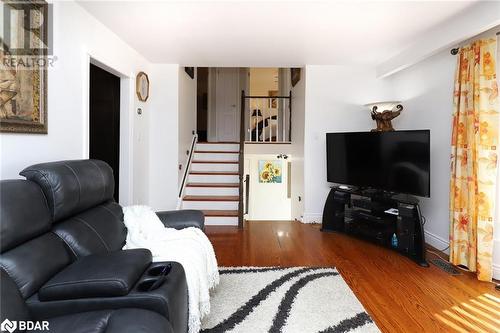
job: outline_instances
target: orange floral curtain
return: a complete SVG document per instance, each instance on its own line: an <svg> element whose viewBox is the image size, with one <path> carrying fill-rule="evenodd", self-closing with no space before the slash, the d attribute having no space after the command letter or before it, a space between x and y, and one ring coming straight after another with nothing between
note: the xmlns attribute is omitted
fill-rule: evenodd
<svg viewBox="0 0 500 333"><path fill-rule="evenodd" d="M493 229L494 223L499 131L499 118L498 87L496 79L496 38L478 40L460 49L455 79L451 166L450 203L450 263L466 266L470 270L476 272L479 280L492 281L492 271Z"/></svg>

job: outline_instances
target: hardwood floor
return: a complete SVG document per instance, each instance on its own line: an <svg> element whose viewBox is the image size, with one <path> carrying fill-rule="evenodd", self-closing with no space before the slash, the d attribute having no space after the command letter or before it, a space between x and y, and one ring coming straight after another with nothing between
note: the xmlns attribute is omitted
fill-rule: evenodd
<svg viewBox="0 0 500 333"><path fill-rule="evenodd" d="M254 222L246 222L245 228L241 230L234 227L208 226L206 232L214 246L218 261L220 266L335 266L381 330L385 332L500 332L500 292L496 291L492 283L479 282L470 274L466 273L460 276L451 276L432 265L428 268L420 267L410 260L388 249L341 234L320 232L319 225L308 225L297 222ZM428 258L432 258L433 254L428 254Z"/></svg>

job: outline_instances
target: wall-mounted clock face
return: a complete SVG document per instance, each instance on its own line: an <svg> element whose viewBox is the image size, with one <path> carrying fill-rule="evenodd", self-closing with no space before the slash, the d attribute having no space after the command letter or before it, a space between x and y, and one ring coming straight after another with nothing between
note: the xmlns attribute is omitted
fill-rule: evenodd
<svg viewBox="0 0 500 333"><path fill-rule="evenodd" d="M144 102L148 99L149 95L149 79L146 73L142 72L141 72L137 75L136 80L136 90L137 96L139 100Z"/></svg>

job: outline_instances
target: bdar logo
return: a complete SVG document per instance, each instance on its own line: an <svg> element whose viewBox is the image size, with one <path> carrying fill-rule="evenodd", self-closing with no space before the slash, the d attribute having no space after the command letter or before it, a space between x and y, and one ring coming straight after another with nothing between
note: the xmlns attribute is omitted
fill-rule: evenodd
<svg viewBox="0 0 500 333"><path fill-rule="evenodd" d="M9 319L5 319L0 325L0 330L3 331L7 331L11 333L15 331L17 327L17 323L14 321L10 321Z"/></svg>

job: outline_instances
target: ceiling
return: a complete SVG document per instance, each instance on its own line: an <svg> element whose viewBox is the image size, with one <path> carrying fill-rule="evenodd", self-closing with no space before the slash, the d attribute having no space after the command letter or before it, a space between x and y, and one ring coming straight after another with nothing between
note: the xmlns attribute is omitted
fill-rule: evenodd
<svg viewBox="0 0 500 333"><path fill-rule="evenodd" d="M245 1L232 2L224 1L181 2L161 1L77 1L84 8L150 61L156 63L176 63L187 66L215 66L268 67L273 66L290 67L308 64L327 65L376 65L405 50L420 35L432 29L473 5L475 1L381 1L318 2L306 1L281 1L277 2Z"/></svg>

